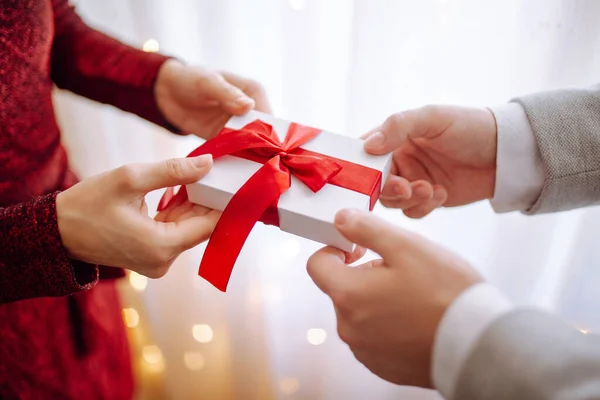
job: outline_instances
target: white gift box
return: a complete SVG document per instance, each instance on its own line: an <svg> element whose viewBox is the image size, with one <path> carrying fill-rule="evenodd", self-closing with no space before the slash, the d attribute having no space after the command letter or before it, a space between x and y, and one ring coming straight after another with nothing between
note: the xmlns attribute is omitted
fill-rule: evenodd
<svg viewBox="0 0 600 400"><path fill-rule="evenodd" d="M346 208L369 210L370 196L327 183L321 190L315 193L292 175L291 186L280 198L278 204L279 226L281 230L327 245L333 246L348 252L353 250L354 245L338 232L334 225L334 219L337 212ZM242 186L264 164L233 156L224 156L215 160L212 169L202 180L186 186L189 201L217 210L223 211L233 196ZM323 131L300 148L362 165L382 172L381 186L383 185L389 173L391 162L391 155L378 156L370 155L363 150L363 140ZM239 129L258 119L273 126L279 138L283 142L289 126L290 122L256 111L252 111L243 116L233 117L228 121L226 128Z"/></svg>

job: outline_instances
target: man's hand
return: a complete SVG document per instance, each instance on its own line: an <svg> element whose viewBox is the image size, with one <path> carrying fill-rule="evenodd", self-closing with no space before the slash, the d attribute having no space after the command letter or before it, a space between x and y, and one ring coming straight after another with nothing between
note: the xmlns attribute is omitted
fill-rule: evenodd
<svg viewBox="0 0 600 400"><path fill-rule="evenodd" d="M175 60L169 60L164 63L159 72L155 88L155 95L158 106L164 117L173 125L185 133L192 133L204 139L210 139L218 133L232 115L241 115L253 109L265 112L270 112L270 107L262 86L254 81L240 77L231 73L213 71L200 67L192 67L186 66Z"/></svg>
<svg viewBox="0 0 600 400"><path fill-rule="evenodd" d="M338 332L341 339L349 345L357 359L373 372L384 379L397 384L432 388L431 375L432 349L437 328L447 308L464 290L481 280L480 276L465 262L453 254L421 237L393 226L367 212L348 210L342 210L336 217L336 226L348 239L377 253L384 258L355 267L347 267L344 253L331 247L327 247L314 254L308 261L308 272L318 287L332 298L337 317Z"/></svg>
<svg viewBox="0 0 600 400"><path fill-rule="evenodd" d="M383 124L366 135L365 149L372 154L382 154L393 152L392 172L382 192L381 203L387 207L403 209L407 216L420 219L439 206L457 206L492 198L494 193L496 166L497 132L494 116L489 110L483 109L448 106L427 106L392 115Z"/></svg>
<svg viewBox="0 0 600 400"><path fill-rule="evenodd" d="M85 180L58 195L56 200L57 220L63 244L72 258L90 263L129 269L152 278L163 277L180 253L208 239L221 213L184 201L176 202L161 212L153 219L148 216L148 209L143 197L149 192L164 188L196 182L208 173L212 164L212 156L205 155L196 158L174 159L151 164L134 164L125 166Z"/></svg>

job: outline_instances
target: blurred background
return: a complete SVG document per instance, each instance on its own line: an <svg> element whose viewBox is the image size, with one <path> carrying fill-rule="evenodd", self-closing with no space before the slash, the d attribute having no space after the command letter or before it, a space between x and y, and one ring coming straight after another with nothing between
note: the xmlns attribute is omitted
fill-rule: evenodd
<svg viewBox="0 0 600 400"><path fill-rule="evenodd" d="M233 71L263 82L277 116L356 137L383 121L390 113L430 103L449 103L480 106L502 104L517 95L559 87L591 84L600 80L600 2L590 0L212 0L73 0L86 22L146 51L159 51L192 63ZM130 333L138 376L139 398L196 399L435 399L435 393L396 387L368 373L338 338L331 303L312 283L305 270L306 258L320 246L268 227L256 226L239 259L227 294L220 293L196 275L203 247L184 254L164 279L151 281L135 274L123 282L124 318ZM526 217L519 214L495 215L487 202L457 209L441 210L420 221L409 220L399 212L378 207L375 212L390 221L419 232L459 252L519 304L534 304L560 313L585 332L599 328L600 255L595 246L600 211L595 208L549 216ZM129 162L146 162L184 155L200 143L197 139L176 137L131 115L86 101L67 93L56 92L56 108L74 168L82 178ZM155 207L159 192L148 196L149 207Z"/></svg>

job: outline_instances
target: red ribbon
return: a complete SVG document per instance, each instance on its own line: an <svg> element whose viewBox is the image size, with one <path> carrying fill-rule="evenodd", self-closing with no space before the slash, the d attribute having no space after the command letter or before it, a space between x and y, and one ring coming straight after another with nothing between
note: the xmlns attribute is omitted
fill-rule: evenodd
<svg viewBox="0 0 600 400"><path fill-rule="evenodd" d="M285 140L281 143L271 125L257 119L238 130L224 128L218 136L206 142L190 153L187 157L194 157L204 154L212 154L214 160L227 154L262 163L262 167L240 188L227 205L212 234L200 265L199 275L222 291L226 290L235 262L251 230L258 221L273 225L279 225L277 206L280 197L290 186L292 173L315 193L329 183L371 196L370 208L372 209L379 195L381 183L381 172L367 167L299 148L318 135L320 130L293 123L290 124ZM184 186L175 196L172 188L168 188L160 201L158 211L164 210L176 197L188 197Z"/></svg>

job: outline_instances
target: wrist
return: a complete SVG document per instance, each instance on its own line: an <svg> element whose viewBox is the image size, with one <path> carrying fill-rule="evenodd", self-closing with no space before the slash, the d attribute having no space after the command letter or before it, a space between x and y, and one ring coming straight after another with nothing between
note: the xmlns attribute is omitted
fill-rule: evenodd
<svg viewBox="0 0 600 400"><path fill-rule="evenodd" d="M489 124L488 137L489 135L488 143L483 153L486 154L489 161L490 168L489 169L489 174L487 177L486 182L488 182L485 201L494 198L496 184L498 148L498 126L495 115L489 107L485 107L485 110Z"/></svg>
<svg viewBox="0 0 600 400"><path fill-rule="evenodd" d="M180 126L174 121L181 121L183 117L179 108L174 103L172 89L176 82L182 75L186 73L186 66L181 62L175 59L168 59L163 63L158 72L154 87L154 92L155 102L159 112L167 124L167 129L180 135L188 135L190 132L182 132Z"/></svg>
<svg viewBox="0 0 600 400"><path fill-rule="evenodd" d="M155 96L158 97L167 94L174 80L180 75L185 72L185 65L179 61L175 59L167 59L161 66L158 72L155 85Z"/></svg>
<svg viewBox="0 0 600 400"><path fill-rule="evenodd" d="M484 282L480 282L469 287L461 293L452 302L446 311L437 329L434 345L432 361L433 365L431 372L435 388L447 399L453 399L458 377L467 358L480 336L494 320L511 311L513 307L509 300L496 288Z"/></svg>
<svg viewBox="0 0 600 400"><path fill-rule="evenodd" d="M496 176L494 196L491 200L491 204L496 212L522 211L527 210L535 203L541 193L545 178L545 173L536 139L524 109L518 103L510 103L491 108L497 128L497 142L498 154L496 162Z"/></svg>
<svg viewBox="0 0 600 400"><path fill-rule="evenodd" d="M72 259L82 260L76 256L77 252L76 250L77 246L74 240L77 234L77 229L73 227L73 222L69 212L70 208L69 204L69 195L68 190L57 194L55 201L57 224L58 230L63 247L66 251L67 256ZM79 231L79 235L83 234Z"/></svg>

